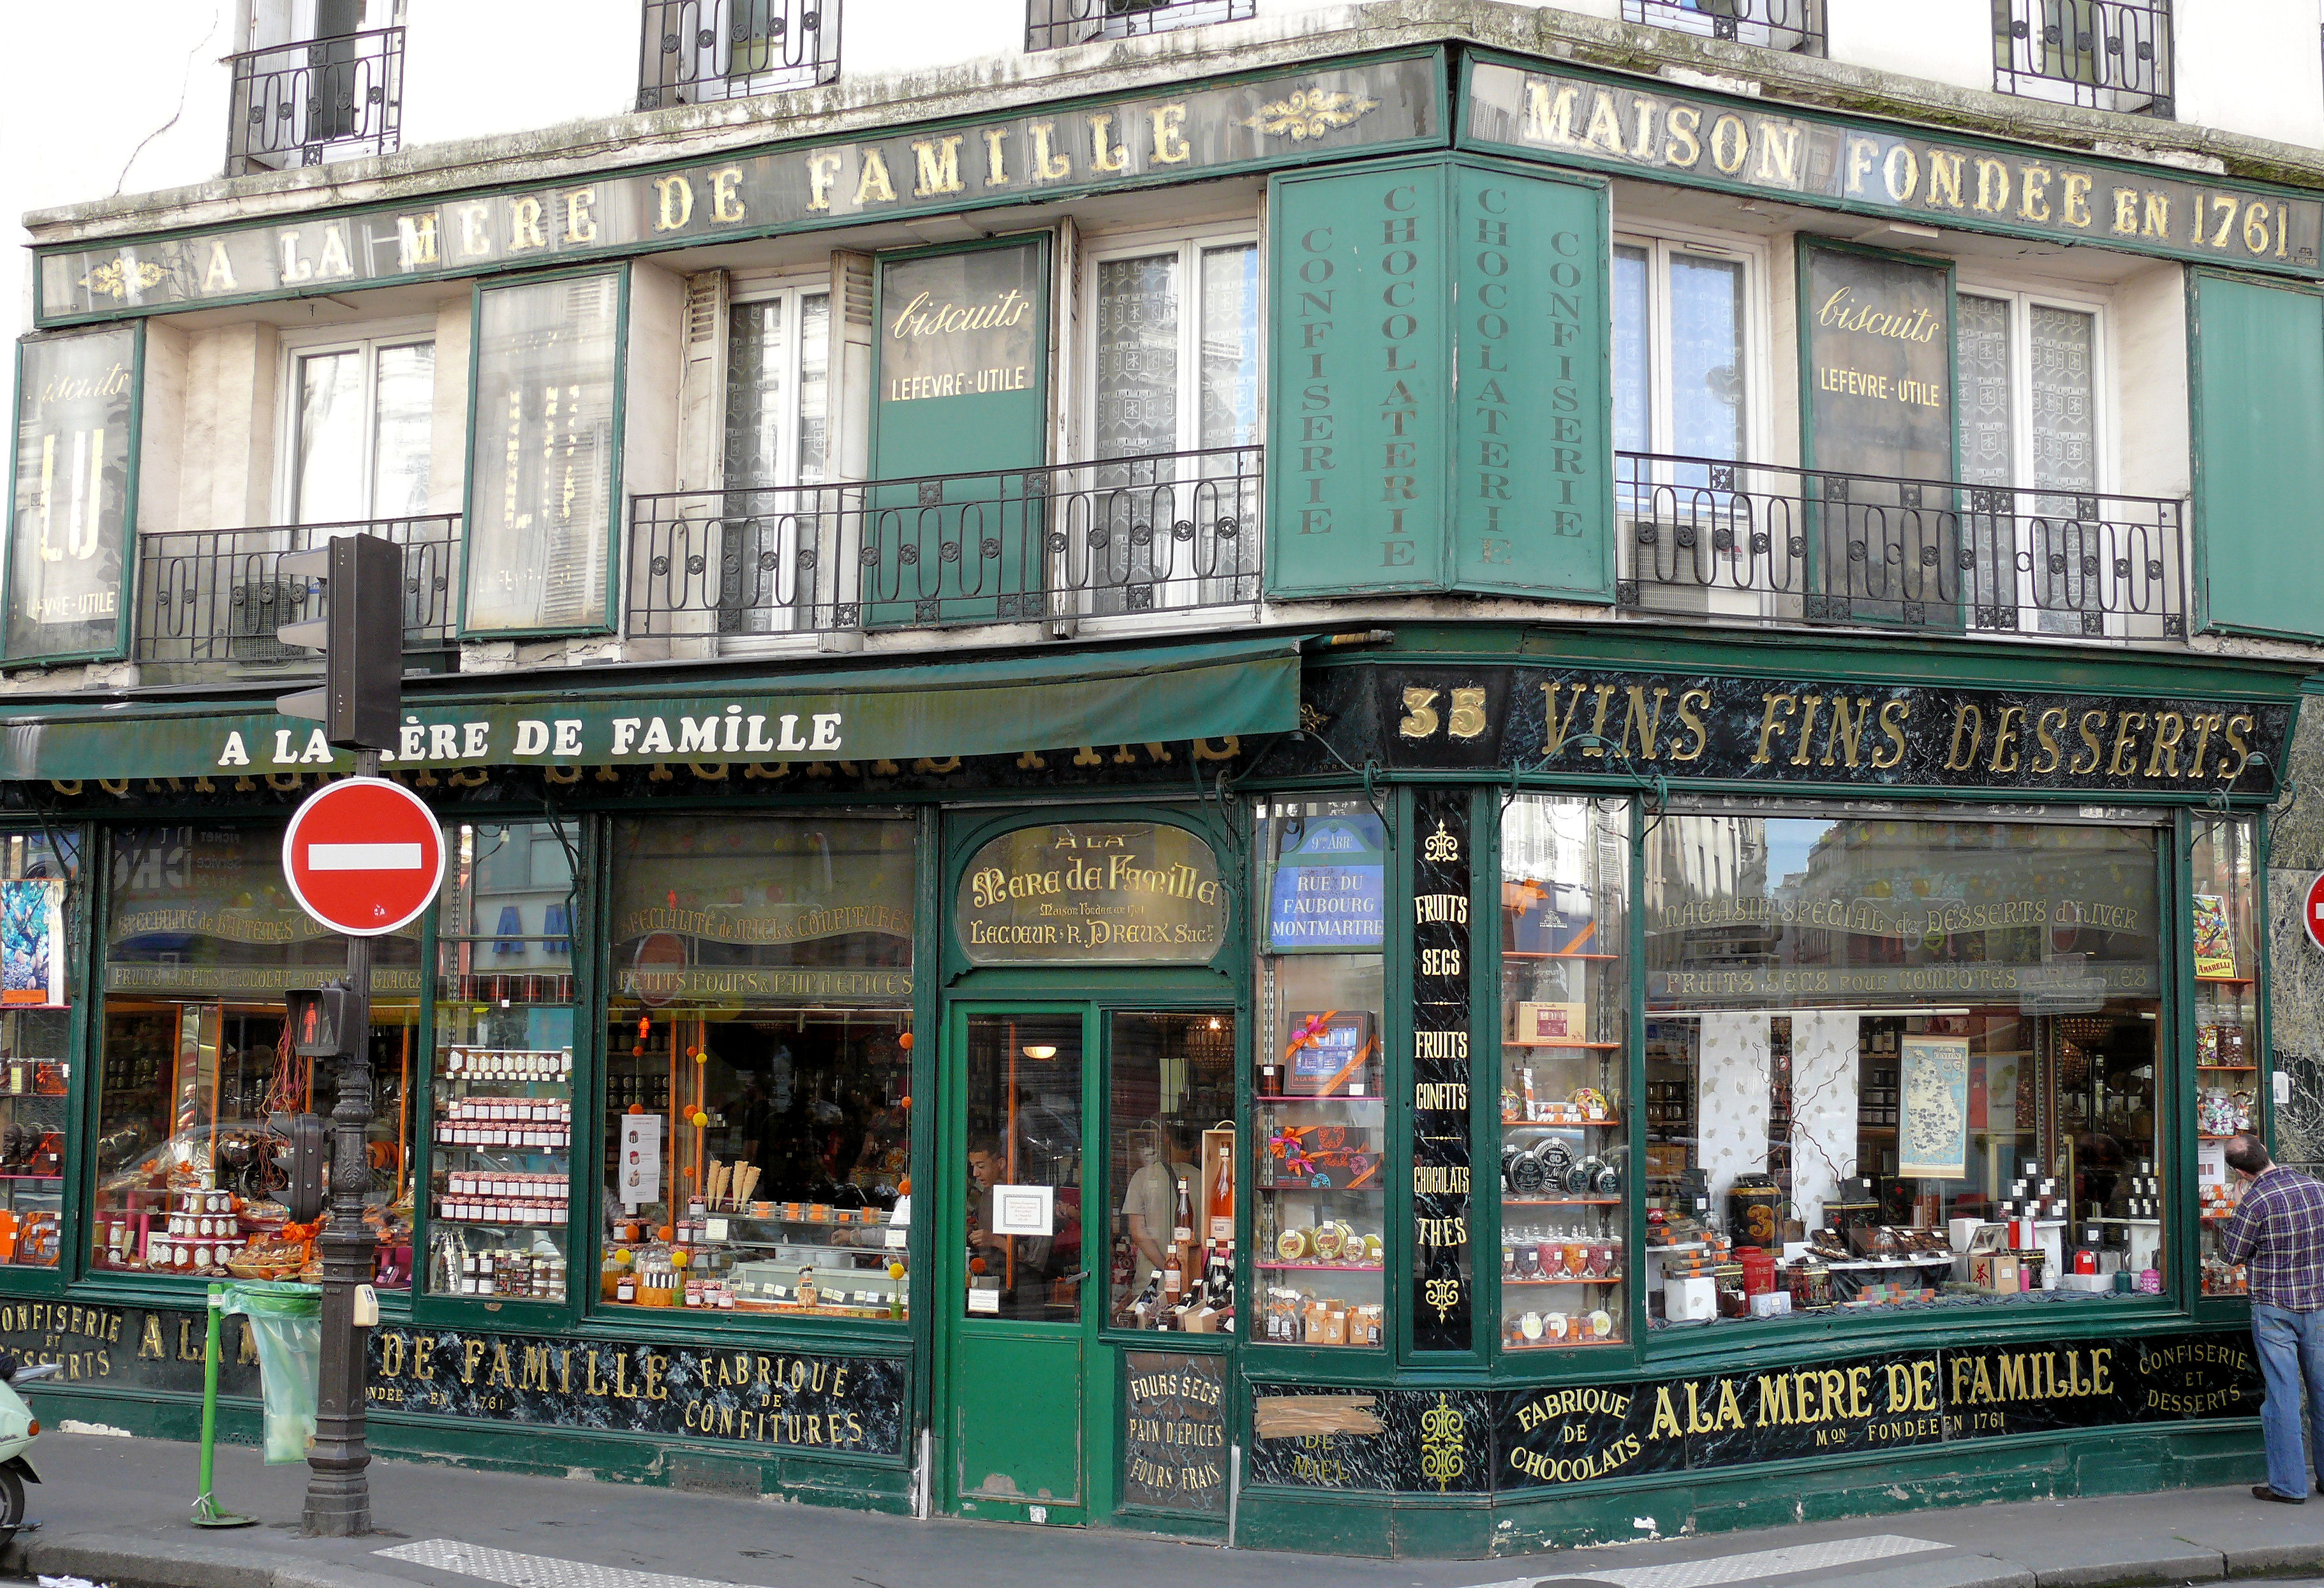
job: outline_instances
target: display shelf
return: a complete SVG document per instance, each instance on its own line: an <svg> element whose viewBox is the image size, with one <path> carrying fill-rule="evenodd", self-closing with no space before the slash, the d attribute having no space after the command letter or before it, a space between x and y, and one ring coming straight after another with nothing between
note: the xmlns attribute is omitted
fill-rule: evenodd
<svg viewBox="0 0 2324 1588"><path fill-rule="evenodd" d="M1527 1050L1559 1049L1616 1051L1625 1047L1623 1043L1565 1039L1528 1040L1505 1037L1502 1040L1504 1048Z"/></svg>
<svg viewBox="0 0 2324 1588"><path fill-rule="evenodd" d="M1622 958L1619 955L1564 953L1544 951L1524 951L1505 949L1501 956L1506 960L1526 961L1573 961L1590 963L1613 963Z"/></svg>
<svg viewBox="0 0 2324 1588"><path fill-rule="evenodd" d="M1625 1281L1626 1275L1618 1271L1601 1277L1526 1278L1504 1275L1501 1280L1502 1286L1550 1287L1600 1286L1619 1285Z"/></svg>
<svg viewBox="0 0 2324 1588"><path fill-rule="evenodd" d="M1620 1206L1626 1199L1619 1197L1535 1198L1504 1197L1502 1204L1503 1208L1520 1208L1569 1206Z"/></svg>
<svg viewBox="0 0 2324 1588"><path fill-rule="evenodd" d="M1603 1339L1555 1341L1546 1340L1518 1343L1505 1343L1505 1350L1526 1352L1599 1348L1621 1345L1628 1343L1618 1336Z"/></svg>
<svg viewBox="0 0 2324 1588"><path fill-rule="evenodd" d="M2246 977L2232 977L2196 976L2195 980L2199 985L2207 984L2227 985L2255 985L2255 978Z"/></svg>
<svg viewBox="0 0 2324 1588"><path fill-rule="evenodd" d="M2200 1075L2218 1072L2231 1073L2257 1073L2260 1066L2248 1065L2199 1065L2195 1067Z"/></svg>
<svg viewBox="0 0 2324 1588"><path fill-rule="evenodd" d="M1501 1126L1539 1129L1618 1129L1622 1122L1618 1115L1600 1120L1529 1120L1503 1115L1500 1120Z"/></svg>
<svg viewBox="0 0 2324 1588"><path fill-rule="evenodd" d="M482 1259L520 1257L528 1269L540 1251L535 1243L562 1244L570 1227L571 1206L545 1193L551 1186L570 1186L573 1125L571 1049L499 1048L456 1041L438 1049L433 1059L429 1181L425 1201L429 1233L426 1285L429 1294L563 1299L563 1276L542 1273L541 1280L555 1290L478 1289L465 1283L486 1277L477 1269ZM530 1216L519 1216L506 1208L474 1209L477 1199L526 1203ZM496 1189L492 1182L502 1175L512 1182ZM493 1137L533 1137L533 1140L487 1140Z"/></svg>
<svg viewBox="0 0 2324 1588"><path fill-rule="evenodd" d="M1384 1264L1346 1264L1270 1261L1255 1263L1254 1268L1261 1271L1274 1272L1296 1271L1357 1273L1385 1273Z"/></svg>

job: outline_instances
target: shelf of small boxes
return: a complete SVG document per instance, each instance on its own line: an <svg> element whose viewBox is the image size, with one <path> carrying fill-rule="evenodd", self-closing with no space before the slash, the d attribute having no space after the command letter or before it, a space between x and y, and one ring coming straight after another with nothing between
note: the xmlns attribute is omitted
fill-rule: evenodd
<svg viewBox="0 0 2324 1588"><path fill-rule="evenodd" d="M1381 1343L1385 1306L1377 1303L1348 1303L1342 1300L1308 1297L1296 1290L1270 1287L1265 1291L1258 1338L1269 1343L1378 1348Z"/></svg>
<svg viewBox="0 0 2324 1588"><path fill-rule="evenodd" d="M436 1197L433 1215L437 1222L507 1228L530 1227L558 1228L569 1223L570 1177L563 1174L517 1174L491 1171L449 1171L443 1189Z"/></svg>
<svg viewBox="0 0 2324 1588"><path fill-rule="evenodd" d="M557 1151L569 1149L571 1142L571 1103L568 1100L478 1097L448 1099L435 1123L434 1139L437 1144L524 1151Z"/></svg>

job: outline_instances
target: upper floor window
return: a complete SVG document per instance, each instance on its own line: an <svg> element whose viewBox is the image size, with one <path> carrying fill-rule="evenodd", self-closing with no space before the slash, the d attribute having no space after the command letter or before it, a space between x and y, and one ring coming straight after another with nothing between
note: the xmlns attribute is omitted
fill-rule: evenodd
<svg viewBox="0 0 2324 1588"><path fill-rule="evenodd" d="M821 484L825 478L828 383L830 293L821 287L780 289L738 298L728 309L723 482L730 490Z"/></svg>
<svg viewBox="0 0 2324 1588"><path fill-rule="evenodd" d="M1723 460L1743 460L1752 453L1757 337L1755 278L1759 260L1755 249L1666 238L1622 237L1614 246L1612 284L1615 437L1617 450Z"/></svg>
<svg viewBox="0 0 2324 1588"><path fill-rule="evenodd" d="M835 81L838 74L840 0L644 0L638 109L650 110L673 105L749 97Z"/></svg>
<svg viewBox="0 0 2324 1588"><path fill-rule="evenodd" d="M227 59L233 74L226 176L392 152L399 147L403 39L401 0L258 0L251 6L244 49Z"/></svg>
<svg viewBox="0 0 2324 1588"><path fill-rule="evenodd" d="M287 476L282 503L290 523L318 524L408 518L428 512L436 391L433 336L416 329L411 333L292 346L287 355Z"/></svg>
<svg viewBox="0 0 2324 1588"><path fill-rule="evenodd" d="M2172 114L2173 55L2171 0L1992 0L1997 90L2053 102L2170 117Z"/></svg>
<svg viewBox="0 0 2324 1588"><path fill-rule="evenodd" d="M1028 0L1027 50L1035 51L1097 41L1132 37L1201 24L1246 19L1255 14L1256 0Z"/></svg>
<svg viewBox="0 0 2324 1588"><path fill-rule="evenodd" d="M1821 0L1624 0L1624 20L1681 30L1716 39L1733 41L1782 51L1821 55L1826 41Z"/></svg>

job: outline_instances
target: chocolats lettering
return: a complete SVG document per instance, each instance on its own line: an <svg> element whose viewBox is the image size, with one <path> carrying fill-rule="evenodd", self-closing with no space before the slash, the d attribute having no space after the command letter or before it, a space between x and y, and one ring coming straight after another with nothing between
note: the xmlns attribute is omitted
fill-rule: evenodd
<svg viewBox="0 0 2324 1588"><path fill-rule="evenodd" d="M1532 766L1552 773L1633 771L1713 780L2164 794L2267 797L2274 788L2293 709L2283 702L2156 696L2108 697L1899 684L1517 668L1381 671L1379 683L1380 720L1397 726L1371 744L1334 742L1344 756L1383 755L1401 766ZM1456 734L1435 702L1465 694L1477 699L1475 733ZM1414 902L1420 923L1459 903L1424 896Z"/></svg>
<svg viewBox="0 0 2324 1588"><path fill-rule="evenodd" d="M1470 801L1465 791L1430 790L1417 797L1415 810L1418 853L1416 863L1412 1027L1415 1110L1412 1118L1414 1251L1412 1307L1414 1344L1419 1350L1470 1350L1474 1278L1470 1247L1471 1142L1466 1105L1471 1078L1469 980Z"/></svg>

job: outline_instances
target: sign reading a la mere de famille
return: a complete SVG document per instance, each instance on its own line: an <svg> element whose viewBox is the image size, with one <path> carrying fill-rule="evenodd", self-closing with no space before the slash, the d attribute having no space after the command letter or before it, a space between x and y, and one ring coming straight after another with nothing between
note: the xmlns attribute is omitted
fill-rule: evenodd
<svg viewBox="0 0 2324 1588"><path fill-rule="evenodd" d="M1284 72L1174 94L1142 96L836 141L785 143L664 171L613 173L392 206L60 249L39 256L40 323L235 300L341 291L540 264L620 256L646 250L1162 181L1442 139L1441 63L1431 54Z"/></svg>

